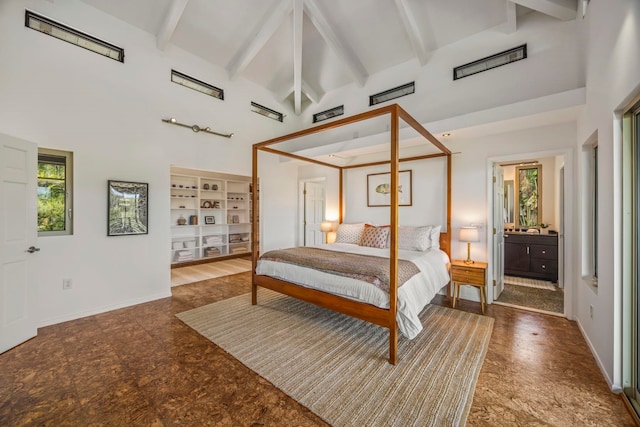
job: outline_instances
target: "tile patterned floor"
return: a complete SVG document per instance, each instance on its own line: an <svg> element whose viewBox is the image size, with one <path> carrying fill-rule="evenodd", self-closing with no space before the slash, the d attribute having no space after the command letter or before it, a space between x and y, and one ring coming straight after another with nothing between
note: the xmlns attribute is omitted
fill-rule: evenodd
<svg viewBox="0 0 640 427"><path fill-rule="evenodd" d="M321 426L326 424L316 416L179 321L173 314L250 291L250 272L172 288L173 297L39 329L39 336L0 356L0 426L294 426ZM487 356L477 384L468 424L472 426L632 426L633 422L619 397L610 392L576 324L565 319L491 305L486 312L496 320ZM460 309L479 313L478 303L461 301ZM448 299L437 297L434 303L448 305Z"/></svg>

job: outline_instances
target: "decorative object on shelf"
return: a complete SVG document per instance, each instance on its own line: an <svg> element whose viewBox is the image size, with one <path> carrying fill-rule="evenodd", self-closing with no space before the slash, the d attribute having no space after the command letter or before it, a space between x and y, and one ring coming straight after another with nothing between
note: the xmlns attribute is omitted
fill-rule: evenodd
<svg viewBox="0 0 640 427"><path fill-rule="evenodd" d="M548 229L551 224L545 223L541 223L540 226L540 234L543 235L548 235L549 233L549 229Z"/></svg>
<svg viewBox="0 0 640 427"><path fill-rule="evenodd" d="M463 262L466 264L473 264L474 262L470 257L470 246L471 242L479 242L479 235L477 227L461 227L459 235L459 241L463 242L467 242L467 259Z"/></svg>
<svg viewBox="0 0 640 427"><path fill-rule="evenodd" d="M367 207L390 206L391 196L391 177L390 173L367 174ZM398 206L412 206L412 170L399 171L398 178Z"/></svg>
<svg viewBox="0 0 640 427"><path fill-rule="evenodd" d="M186 225L187 221L181 214L180 216L177 220L177 225Z"/></svg>
<svg viewBox="0 0 640 427"><path fill-rule="evenodd" d="M178 122L175 118L172 117L168 119L162 119L163 122L191 129L194 133L202 132L211 134L227 138L231 138L234 134L233 133L225 134L214 131L209 127L205 127L203 128L197 125L189 125Z"/></svg>
<svg viewBox="0 0 640 427"><path fill-rule="evenodd" d="M131 235L148 234L148 183L141 183L124 181L108 180L108 215L107 236Z"/></svg>
<svg viewBox="0 0 640 427"><path fill-rule="evenodd" d="M210 247L205 249L205 256L210 257L214 256L218 256L221 254L220 250L216 247Z"/></svg>
<svg viewBox="0 0 640 427"><path fill-rule="evenodd" d="M184 244L184 248L188 248L190 249L195 248L195 242L193 241L184 241L183 244Z"/></svg>
<svg viewBox="0 0 640 427"><path fill-rule="evenodd" d="M215 191L219 190L218 189L218 185L217 184L213 184L212 186L212 190Z"/></svg>
<svg viewBox="0 0 640 427"><path fill-rule="evenodd" d="M211 201L206 200L201 204L201 208L208 209L208 208L212 208L212 204Z"/></svg>
<svg viewBox="0 0 640 427"><path fill-rule="evenodd" d="M239 219L239 215L233 215L232 218L232 223L236 224L240 222Z"/></svg>
<svg viewBox="0 0 640 427"><path fill-rule="evenodd" d="M175 250L182 249L183 247L183 245L181 241L177 242L172 242L172 249Z"/></svg>
<svg viewBox="0 0 640 427"><path fill-rule="evenodd" d="M204 183L206 184L203 184L203 189L205 190L209 190L210 187L208 183Z"/></svg>
<svg viewBox="0 0 640 427"><path fill-rule="evenodd" d="M215 216L205 216L204 219L205 224L215 224Z"/></svg>
<svg viewBox="0 0 640 427"><path fill-rule="evenodd" d="M215 201L214 200L212 208L213 207L215 209L220 209L220 203L219 201Z"/></svg>
<svg viewBox="0 0 640 427"><path fill-rule="evenodd" d="M198 219L197 215L191 215L189 218L189 224L192 225L198 225Z"/></svg>

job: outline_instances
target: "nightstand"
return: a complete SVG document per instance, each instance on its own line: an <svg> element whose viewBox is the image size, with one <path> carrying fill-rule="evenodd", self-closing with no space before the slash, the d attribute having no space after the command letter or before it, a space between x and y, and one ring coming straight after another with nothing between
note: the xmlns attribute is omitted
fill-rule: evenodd
<svg viewBox="0 0 640 427"><path fill-rule="evenodd" d="M451 280L454 285L452 307L456 306L456 300L460 298L460 285L470 285L479 288L482 312L484 315L486 302L486 293L485 289L486 285L486 271L488 264L486 263L477 261L472 264L467 264L461 260L453 260L451 263Z"/></svg>

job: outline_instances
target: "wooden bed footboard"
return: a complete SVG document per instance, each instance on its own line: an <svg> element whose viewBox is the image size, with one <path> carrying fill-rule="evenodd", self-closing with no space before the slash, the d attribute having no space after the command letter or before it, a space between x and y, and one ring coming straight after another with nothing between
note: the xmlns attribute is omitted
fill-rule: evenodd
<svg viewBox="0 0 640 427"><path fill-rule="evenodd" d="M397 360L397 347L398 337L397 322L395 316L392 316L390 310L376 307L370 304L360 302L321 291L294 284L267 276L254 274L252 282L252 304L257 305L257 287L260 286L313 304L322 307L354 317L389 329L389 363L395 365Z"/></svg>

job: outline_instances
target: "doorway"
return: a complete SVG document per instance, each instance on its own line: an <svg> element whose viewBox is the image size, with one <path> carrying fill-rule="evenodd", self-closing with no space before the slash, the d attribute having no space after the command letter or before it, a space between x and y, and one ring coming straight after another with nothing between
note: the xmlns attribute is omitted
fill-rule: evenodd
<svg viewBox="0 0 640 427"><path fill-rule="evenodd" d="M531 156L491 162L493 171L491 197L493 228L491 237L492 279L491 302L533 311L562 316L567 316L564 276L565 246L564 242L565 188L564 176L566 154L539 153Z"/></svg>
<svg viewBox="0 0 640 427"><path fill-rule="evenodd" d="M299 246L313 246L325 243L325 236L321 229L321 225L325 218L325 207L326 203L325 184L324 178L317 178L319 179L302 180L299 185L300 191L299 220L300 227L299 236Z"/></svg>

